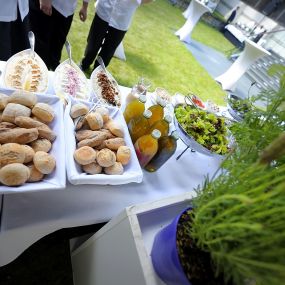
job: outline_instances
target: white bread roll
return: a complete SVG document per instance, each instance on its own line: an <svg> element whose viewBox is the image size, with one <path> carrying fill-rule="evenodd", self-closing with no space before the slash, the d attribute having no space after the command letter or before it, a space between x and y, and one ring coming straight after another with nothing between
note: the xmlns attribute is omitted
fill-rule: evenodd
<svg viewBox="0 0 285 285"><path fill-rule="evenodd" d="M74 154L74 158L78 164L82 165L86 165L91 163L95 161L96 159L96 155L97 155L96 151L92 148L88 146L83 146L76 150L75 150Z"/></svg>
<svg viewBox="0 0 285 285"><path fill-rule="evenodd" d="M22 164L18 163L13 163L5 166L0 169L0 182L5 185L10 186L19 186L25 183L28 179L30 175L30 171L28 167Z"/></svg>
<svg viewBox="0 0 285 285"><path fill-rule="evenodd" d="M114 165L116 161L116 157L115 153L110 150L110 149L105 148L101 150L97 153L97 159L96 159L98 164L103 167L108 167Z"/></svg>
<svg viewBox="0 0 285 285"><path fill-rule="evenodd" d="M86 120L91 130L98 130L102 128L103 126L103 120L102 115L97 112L91 112L93 113L89 113L86 117Z"/></svg>
<svg viewBox="0 0 285 285"><path fill-rule="evenodd" d="M95 162L85 165L82 166L83 171L87 173L92 175L101 173L102 171L102 167L98 164Z"/></svg>
<svg viewBox="0 0 285 285"><path fill-rule="evenodd" d="M25 152L21 145L16 143L8 143L0 146L0 165L3 166L13 163L24 163L25 159Z"/></svg>
<svg viewBox="0 0 285 285"><path fill-rule="evenodd" d="M15 103L23 105L27 107L32 108L37 102L37 98L35 94L30 92L19 90L15 90L8 99L9 103Z"/></svg>
<svg viewBox="0 0 285 285"><path fill-rule="evenodd" d="M31 113L31 111L28 107L18 104L12 103L8 103L3 112L2 117L2 123L3 121L7 122L14 123L15 118L19 116L30 117Z"/></svg>
<svg viewBox="0 0 285 285"><path fill-rule="evenodd" d="M35 164L30 164L26 166L28 167L30 171L30 175L27 181L28 182L37 182L42 180L44 176L44 174L37 170L37 168L33 165Z"/></svg>
<svg viewBox="0 0 285 285"><path fill-rule="evenodd" d="M76 103L78 104L74 104L71 108L70 116L73 118L76 118L80 116L86 115L88 113L89 109L85 104L81 103Z"/></svg>
<svg viewBox="0 0 285 285"><path fill-rule="evenodd" d="M4 110L7 104L8 104L8 100L9 98L6 94L0 93L0 111Z"/></svg>
<svg viewBox="0 0 285 285"><path fill-rule="evenodd" d="M39 151L35 153L33 160L33 162L38 171L39 171L44 174L50 174L55 169L56 163L54 157L47 153L42 151Z"/></svg>
<svg viewBox="0 0 285 285"><path fill-rule="evenodd" d="M46 123L51 123L53 120L55 116L54 111L51 106L45 103L38 103L33 107L32 112L32 114L37 117L42 121Z"/></svg>
<svg viewBox="0 0 285 285"><path fill-rule="evenodd" d="M51 142L47 139L40 139L33 141L31 144L31 146L35 152L42 151L46 152L47 153L49 152L52 146Z"/></svg>

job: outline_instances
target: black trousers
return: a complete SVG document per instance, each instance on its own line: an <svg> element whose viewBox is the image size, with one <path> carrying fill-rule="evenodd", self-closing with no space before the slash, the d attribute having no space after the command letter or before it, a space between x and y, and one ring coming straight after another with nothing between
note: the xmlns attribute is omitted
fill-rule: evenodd
<svg viewBox="0 0 285 285"><path fill-rule="evenodd" d="M89 68L89 67L94 61L97 55L101 56L106 66L109 64L118 46L123 39L127 31L122 31L109 26L109 24L103 20L96 14L95 15L89 33L87 40L87 48L86 46L84 57L81 63L83 71ZM94 69L100 64L96 61L94 64Z"/></svg>
<svg viewBox="0 0 285 285"><path fill-rule="evenodd" d="M18 9L17 17L17 21L7 22L0 22L0 60L6 61L14 54L30 47L28 39L29 23L28 15L24 18L23 23L20 16L19 10Z"/></svg>
<svg viewBox="0 0 285 285"><path fill-rule="evenodd" d="M36 41L35 46L35 50L43 60L47 66L51 70L55 70L58 65L59 65L61 57L61 52L65 42L66 38L71 26L73 15L66 18L56 10L57 9L52 8L52 14L50 17L42 12L39 7L39 0L29 0L30 10L30 18L31 30L34 32Z"/></svg>

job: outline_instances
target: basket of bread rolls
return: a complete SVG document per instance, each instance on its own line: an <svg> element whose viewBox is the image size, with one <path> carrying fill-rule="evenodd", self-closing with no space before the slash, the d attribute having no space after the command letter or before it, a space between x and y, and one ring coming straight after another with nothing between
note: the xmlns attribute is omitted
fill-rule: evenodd
<svg viewBox="0 0 285 285"><path fill-rule="evenodd" d="M140 167L121 111L116 107L75 100L71 98L65 110L64 118L65 128L65 136L68 143L66 146L66 163L68 180L73 184L87 184L116 185L134 182L138 183L142 182L143 175Z"/></svg>
<svg viewBox="0 0 285 285"><path fill-rule="evenodd" d="M54 96L40 95L24 91L15 91L0 89L0 193L35 191L43 189L56 189L65 187L65 170L63 116L63 109L62 104L58 98Z"/></svg>

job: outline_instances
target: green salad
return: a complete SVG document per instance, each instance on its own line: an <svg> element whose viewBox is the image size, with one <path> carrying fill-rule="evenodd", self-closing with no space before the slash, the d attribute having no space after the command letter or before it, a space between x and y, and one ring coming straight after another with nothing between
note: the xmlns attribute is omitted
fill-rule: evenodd
<svg viewBox="0 0 285 285"><path fill-rule="evenodd" d="M249 99L239 99L231 98L228 100L230 105L232 108L233 109L242 114L244 114L249 111L252 110L252 104Z"/></svg>
<svg viewBox="0 0 285 285"><path fill-rule="evenodd" d="M179 106L175 108L175 115L178 121L184 130L199 143L209 150L218 154L222 155L228 153L228 141L226 137L227 131L225 124L225 119L217 117L213 113L208 113L202 110L199 110L189 106Z"/></svg>

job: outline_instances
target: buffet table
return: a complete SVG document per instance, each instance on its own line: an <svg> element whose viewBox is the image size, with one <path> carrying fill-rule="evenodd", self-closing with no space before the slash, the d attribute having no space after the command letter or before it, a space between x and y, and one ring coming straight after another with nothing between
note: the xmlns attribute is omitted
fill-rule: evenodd
<svg viewBox="0 0 285 285"><path fill-rule="evenodd" d="M94 224L107 221L118 214L124 207L144 202L151 202L162 198L174 196L185 192L189 192L195 196L194 188L205 180L206 175L212 175L219 167L221 159L216 157L209 157L201 154L188 151L177 161L176 158L186 146L180 141L178 141L177 151L171 159L158 171L154 173L144 172L143 182L139 184L133 183L125 185L116 186L104 185L85 185L75 186L68 183L65 189L49 191L50 190L28 193L21 193L7 194L3 195L3 201L1 217L0 244L0 266L5 265L12 261L26 249L41 238L59 229ZM48 93L54 94L52 83L54 74L50 71L49 76L50 81ZM121 91L124 96L129 92L129 88L121 87ZM4 63L0 61L0 70L3 70Z"/></svg>

